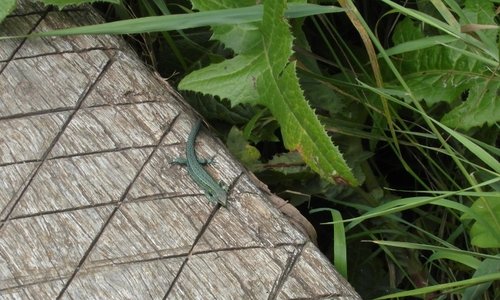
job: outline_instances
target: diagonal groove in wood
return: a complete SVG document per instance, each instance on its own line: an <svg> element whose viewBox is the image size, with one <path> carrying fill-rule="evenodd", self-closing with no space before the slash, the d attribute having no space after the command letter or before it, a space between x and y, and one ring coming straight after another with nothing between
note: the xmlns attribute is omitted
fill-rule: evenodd
<svg viewBox="0 0 500 300"><path fill-rule="evenodd" d="M221 207L221 206L218 202L214 207L210 215L207 219L207 220L203 226L200 230L193 243L193 244L190 249L185 260L184 260L172 282L162 299L166 299L168 297L176 283L189 259L193 252L193 250L203 234L207 229L211 221L214 217L217 212Z"/></svg>
<svg viewBox="0 0 500 300"><path fill-rule="evenodd" d="M38 173L41 167L47 159L48 155L52 150L54 146L60 138L71 121L80 108L87 96L100 81L112 63L112 60L108 60L106 64L101 71L99 75L96 79L82 94L78 100L77 105L75 105L74 111L68 116L66 120L61 127L61 129L54 138L49 146L43 154L39 164L38 165L31 174L23 188L13 197L14 202L11 206L7 205L8 211L5 217L2 221L5 222L0 224L0 231L3 226L10 218L12 213L18 204L20 200L35 177Z"/></svg>
<svg viewBox="0 0 500 300"><path fill-rule="evenodd" d="M286 243L282 243L278 245L274 245L270 247L268 246L255 246L235 247L223 248L207 250L196 251L191 253L191 256L193 256L211 253L218 253L223 252L236 251L254 249L275 249L279 248L288 247L302 248L305 244Z"/></svg>
<svg viewBox="0 0 500 300"><path fill-rule="evenodd" d="M61 51L48 53L44 53L27 56L20 56L13 58L12 57L12 61L20 60L37 58L51 56L57 56L65 54L75 54L84 53L92 51L105 51L103 52L112 51L118 51L121 49L114 47L89 47L89 48L74 50Z"/></svg>
<svg viewBox="0 0 500 300"><path fill-rule="evenodd" d="M0 74L2 74L5 69L13 59L14 57L22 47L27 40L27 38L23 38L22 40L9 57L4 61L5 65L1 67L0 68ZM34 31L47 15L49 11L49 9L46 10L40 14L36 13L36 15L40 15L40 17L37 21L29 31L28 34L30 34Z"/></svg>
<svg viewBox="0 0 500 300"><path fill-rule="evenodd" d="M67 112L71 111L75 109L74 107L62 107L58 108L45 110L40 110L31 112L23 113L13 114L6 116L0 116L0 121L4 120L21 119L27 117L45 115L45 114L61 112Z"/></svg>
<svg viewBox="0 0 500 300"><path fill-rule="evenodd" d="M278 296L283 287L284 283L287 279L294 266L295 266L298 260L302 255L303 249L304 251L305 244L300 245L300 246L295 248L293 253L290 256L281 275L276 281L270 293L268 298L269 300L273 299L277 299Z"/></svg>
<svg viewBox="0 0 500 300"><path fill-rule="evenodd" d="M106 149L95 151L91 151L83 153L78 153L70 154L55 156L45 159L48 161L62 159L77 157L93 156L94 155L101 154L112 153L130 150L137 149L147 149L154 148L154 145L143 145L141 146L135 146L119 147L111 149ZM24 160L13 162L4 163L0 163L0 167L19 164L22 164L38 162L42 162L42 159L34 159L32 160Z"/></svg>
<svg viewBox="0 0 500 300"><path fill-rule="evenodd" d="M16 216L10 218L9 221L16 220L24 219L41 216L49 215L59 213L73 212L76 211L85 210L91 208L95 208L107 206L112 205L114 205L118 203L118 201L111 201L113 202L99 203L95 203L88 205L81 205L77 207L73 207L69 208L54 210L43 211L24 215ZM6 222L7 221L1 221L0 224L2 224Z"/></svg>
<svg viewBox="0 0 500 300"><path fill-rule="evenodd" d="M90 253L94 248L105 230L125 199L130 190L142 172L145 167L158 150L164 139L170 131L172 125L175 121L179 115L177 115L165 130L154 149L149 155L137 172L134 177L125 190L119 200L115 207L109 215L107 219L104 223L99 231L85 252L77 266L60 292L56 298L57 299L61 299L75 277L81 267L84 264Z"/></svg>

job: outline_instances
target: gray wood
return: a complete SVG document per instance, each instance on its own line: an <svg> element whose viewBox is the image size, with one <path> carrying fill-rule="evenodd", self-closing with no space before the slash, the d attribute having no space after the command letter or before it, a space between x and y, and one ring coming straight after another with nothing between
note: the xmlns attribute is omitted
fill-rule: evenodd
<svg viewBox="0 0 500 300"><path fill-rule="evenodd" d="M223 144L203 128L197 140L197 151L202 156L215 158L208 171L231 188L228 209L212 206L183 167L170 163L176 158L184 155L186 138L195 119L193 112L170 86L151 72L118 36L80 36L76 37L0 41L0 299L356 299L360 298L310 240L315 238L314 230L294 208L270 193L233 159ZM90 8L53 12L29 1L21 1L19 7L0 27L0 35L20 35L35 31L101 22L101 18Z"/></svg>

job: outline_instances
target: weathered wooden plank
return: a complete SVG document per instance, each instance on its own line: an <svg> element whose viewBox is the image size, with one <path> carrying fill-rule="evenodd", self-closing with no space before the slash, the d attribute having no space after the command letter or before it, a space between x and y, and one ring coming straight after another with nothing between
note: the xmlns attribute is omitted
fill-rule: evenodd
<svg viewBox="0 0 500 300"><path fill-rule="evenodd" d="M277 299L303 299L307 298L322 299L359 299L359 297L349 285L347 281L340 276L335 270L332 265L326 262L323 255L310 243L305 245L303 250L297 261L290 271L289 275L284 281L283 286Z"/></svg>
<svg viewBox="0 0 500 300"><path fill-rule="evenodd" d="M61 112L59 113L49 113L41 115L27 116L22 118L4 119L0 119L0 131L2 135L0 138L0 165L15 163L32 161L41 159L43 154L47 151L55 137L56 137L65 121L69 117L69 112Z"/></svg>
<svg viewBox="0 0 500 300"><path fill-rule="evenodd" d="M41 56L11 61L0 75L0 91L10 91L2 93L2 100L0 104L0 117L13 116L30 113L41 113L52 110L73 109L102 71L109 58L103 51L90 51L81 53L65 53L58 55Z"/></svg>
<svg viewBox="0 0 500 300"><path fill-rule="evenodd" d="M224 249L254 247L272 247L275 245L290 244L299 246L304 244L308 241L305 236L298 231L287 222L278 211L272 208L269 204L261 201L263 194L254 189L253 192L244 191L243 184L238 183L235 187L233 193L230 198L237 199L229 209L218 212L211 221L206 231L194 248L194 252L203 252L212 249ZM243 177L240 181L247 181Z"/></svg>
<svg viewBox="0 0 500 300"><path fill-rule="evenodd" d="M127 264L115 265L110 265L96 269L85 269L78 273L76 277L63 295L62 299L162 299L174 279L176 270L179 269L183 261L183 258L172 258L168 260L141 261Z"/></svg>
<svg viewBox="0 0 500 300"><path fill-rule="evenodd" d="M50 157L58 157L93 152L108 151L118 149L156 145L159 141L165 131L165 127L175 116L176 112L172 110L172 106L165 102L151 102L147 103L137 103L122 105L103 106L86 108L81 108L73 117L50 154Z"/></svg>
<svg viewBox="0 0 500 300"><path fill-rule="evenodd" d="M265 252L260 248L237 249L229 251L210 252L197 254L190 257L168 297L174 299L268 299L273 290L273 285L282 272L291 256L295 255L296 251L294 247L285 247L268 248Z"/></svg>
<svg viewBox="0 0 500 300"><path fill-rule="evenodd" d="M151 151L147 149L131 149L122 151L103 153L49 160L42 166L28 187L10 216L17 217L40 213L100 205L119 201L123 192L132 181Z"/></svg>
<svg viewBox="0 0 500 300"><path fill-rule="evenodd" d="M5 266L2 270L0 285L0 291L23 285L36 284L50 280L63 279L71 275L101 227L106 221L111 211L109 207L100 207L42 215L10 220L0 230L0 265Z"/></svg>
<svg viewBox="0 0 500 300"><path fill-rule="evenodd" d="M106 36L86 37L48 38L25 41L0 41L0 299L161 299L232 299L236 298L261 299L317 298L359 299L355 293L311 242L272 206L266 193L231 156L222 144L204 129L197 138L196 149L200 156L214 158L214 162L205 168L214 176L230 187L228 209L222 209L209 203L201 190L188 175L184 166L172 164L173 159L185 155L185 142L195 118L170 87L152 74L119 38ZM33 30L42 30L102 21L89 9L45 13L41 6L21 1L21 9L0 27L0 33L21 34ZM17 22L28 25L16 27Z"/></svg>
<svg viewBox="0 0 500 300"><path fill-rule="evenodd" d="M16 1L16 7L12 13L11 15L15 16L20 15L22 16L35 13L41 13L46 12L47 8L37 1L29 1L23 0L25 1Z"/></svg>
<svg viewBox="0 0 500 300"><path fill-rule="evenodd" d="M41 19L41 16L35 14L33 15L28 15L16 17L17 16L10 16L6 18L0 26L0 36L16 36L25 35L29 33L35 26L37 22ZM6 40L2 41L2 47L0 47L0 61L6 61L12 57L15 53L17 49L24 41L20 39L11 40Z"/></svg>
<svg viewBox="0 0 500 300"><path fill-rule="evenodd" d="M123 45L123 41L117 38L106 35L85 35L83 36L69 36L62 39L61 38L47 37L35 39L28 39L23 46L15 55L14 59L43 55L58 54L68 52L97 49L118 49ZM49 12L33 30L34 33L47 31L51 30L85 25L89 23L98 23L102 22L102 18L97 15L93 10L68 10L60 12L56 11Z"/></svg>
<svg viewBox="0 0 500 300"><path fill-rule="evenodd" d="M145 199L140 201L124 202L107 226L95 247L89 255L82 269L93 268L97 266L178 256L187 256L200 231L206 222L211 212L210 207L199 195L174 198Z"/></svg>
<svg viewBox="0 0 500 300"><path fill-rule="evenodd" d="M3 220L3 216L5 215L8 208L9 201L14 198L17 191L27 184L27 178L29 178L31 172L37 167L38 163L23 163L21 164L15 164L0 166L0 220Z"/></svg>
<svg viewBox="0 0 500 300"><path fill-rule="evenodd" d="M99 83L90 91L81 107L89 107L105 105L124 104L128 104L146 102L159 102L164 101L170 96L170 92L164 88L168 86L151 75L151 71L141 62L135 57L121 51L117 53L115 58L100 79ZM175 102L168 101L172 111L181 111Z"/></svg>
<svg viewBox="0 0 500 300"><path fill-rule="evenodd" d="M1 290L0 295L0 299L5 300L9 300L28 299L32 300L43 299L55 299L60 291L64 286L64 281L58 279L43 281L33 284L21 286L17 288L12 288Z"/></svg>

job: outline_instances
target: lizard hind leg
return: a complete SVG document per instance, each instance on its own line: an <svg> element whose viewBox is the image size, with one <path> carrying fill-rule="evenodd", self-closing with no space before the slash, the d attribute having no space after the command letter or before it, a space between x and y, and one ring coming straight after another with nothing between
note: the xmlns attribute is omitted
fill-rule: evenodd
<svg viewBox="0 0 500 300"><path fill-rule="evenodd" d="M212 193L208 191L206 191L205 194L207 197L210 203L215 204L218 202L216 196Z"/></svg>
<svg viewBox="0 0 500 300"><path fill-rule="evenodd" d="M229 186L223 181L222 180L218 181L219 186L225 190L227 192L229 190Z"/></svg>
<svg viewBox="0 0 500 300"><path fill-rule="evenodd" d="M170 164L177 164L186 165L187 163L187 159L185 158L180 157L176 158L171 161L170 160Z"/></svg>
<svg viewBox="0 0 500 300"><path fill-rule="evenodd" d="M214 160L215 156L213 156L207 159L203 158L199 158L197 157L198 164L199 163L203 165L206 165L212 163Z"/></svg>

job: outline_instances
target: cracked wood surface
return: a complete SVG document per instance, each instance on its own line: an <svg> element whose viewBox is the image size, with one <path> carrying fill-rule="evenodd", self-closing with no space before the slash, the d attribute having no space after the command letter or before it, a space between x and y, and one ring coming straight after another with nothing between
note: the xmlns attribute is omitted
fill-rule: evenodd
<svg viewBox="0 0 500 300"><path fill-rule="evenodd" d="M0 41L0 299L338 299L360 299L355 292L304 234L298 230L271 204L273 200L230 155L225 147L204 128L197 139L197 151L204 157L216 157L208 168L210 173L230 186L228 209L213 207L188 175L185 168L169 163L184 153L186 138L194 121L193 115L170 87L156 78L138 59L121 38L106 36L79 36L74 37ZM50 11L28 1L21 1L16 11L0 25L0 35L18 35L36 31L101 22L101 18L87 7L60 12Z"/></svg>

